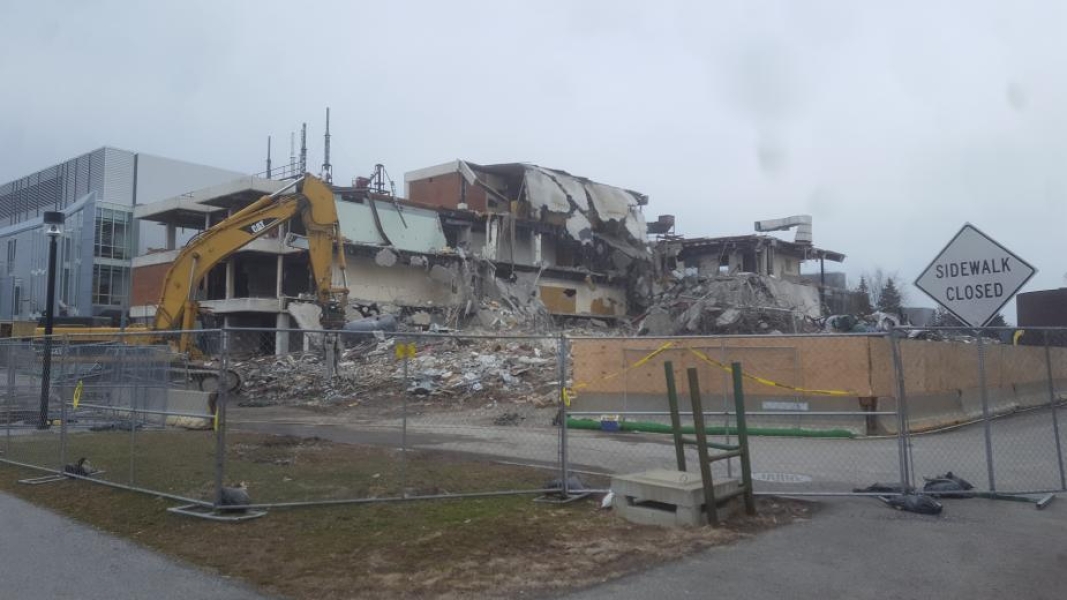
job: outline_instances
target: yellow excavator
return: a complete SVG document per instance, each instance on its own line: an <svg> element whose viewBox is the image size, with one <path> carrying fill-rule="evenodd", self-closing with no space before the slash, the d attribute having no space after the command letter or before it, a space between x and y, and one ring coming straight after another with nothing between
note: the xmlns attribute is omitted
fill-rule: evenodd
<svg viewBox="0 0 1067 600"><path fill-rule="evenodd" d="M292 219L300 216L306 233L311 271L316 289L316 301L322 310L320 322L325 330L343 328L348 295L347 283L341 286L333 286L334 267L338 266L343 282L345 270L344 250L333 192L325 182L308 174L275 193L266 195L191 239L181 250L164 277L161 294L151 326L135 325L124 329L125 336L117 336L121 329L112 327L85 327L56 325L54 335L71 334L74 341L109 341L133 344L159 344L163 339L162 332L181 331L176 336L165 336L175 351L198 363L206 358L194 342L196 322L200 309L195 296L201 283L211 269L254 240L268 234ZM240 377L233 373L226 385L232 389L240 385ZM43 328L37 328L36 336L43 335ZM215 371L205 371L205 376L214 375ZM205 377L200 377L202 388Z"/></svg>

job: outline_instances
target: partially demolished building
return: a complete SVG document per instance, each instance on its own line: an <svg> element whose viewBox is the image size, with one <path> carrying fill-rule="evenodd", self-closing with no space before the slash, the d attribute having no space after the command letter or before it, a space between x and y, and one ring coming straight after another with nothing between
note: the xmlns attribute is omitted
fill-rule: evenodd
<svg viewBox="0 0 1067 600"><path fill-rule="evenodd" d="M538 300L550 314L610 318L626 316L647 297L652 258L641 208L648 203L645 194L602 184L561 171L528 164L479 165L459 160L408 173L404 181L410 201L442 210L447 235L456 250L481 259L482 283L491 282L509 306ZM480 290L491 297L495 290Z"/></svg>
<svg viewBox="0 0 1067 600"><path fill-rule="evenodd" d="M814 284L800 272L802 263L818 260L823 274L825 261L844 262L845 254L815 247L811 242L810 217L802 216L784 220L757 222L757 230L767 223L788 224L762 230L776 230L803 224L793 242L763 234L699 238L667 237L656 242L657 270L662 274L654 295L655 301L644 317L640 329L647 335L668 335L730 333L757 333L815 331L819 329L817 322L827 311L834 289L826 285L824 275Z"/></svg>
<svg viewBox="0 0 1067 600"><path fill-rule="evenodd" d="M385 315L411 327L510 329L519 326L537 327L557 318L579 319L604 326L636 323L644 334L757 333L816 330L816 321L833 309L832 286L803 280L800 265L808 261L843 262L845 255L811 245L809 217L760 222L759 226L804 225L793 242L763 234L687 239L671 234L673 218L667 215L647 225L642 211L649 201L645 194L532 164L518 163L483 165L457 160L406 173L404 199L361 177L350 186L333 188L345 247L350 320ZM300 224L294 221L244 247L209 274L200 291L199 305L210 314L204 325L275 329L257 342L263 351L285 352L303 338L285 330L318 328L317 319L304 301L312 290L307 262L302 253ZM133 260L131 316L136 320L150 320L166 272L185 239L286 184L276 180L248 177L137 208L135 214L141 228L162 227L167 246L150 249ZM650 242L649 230L659 237Z"/></svg>
<svg viewBox="0 0 1067 600"><path fill-rule="evenodd" d="M484 166L457 161L407 174L408 199L369 188L365 179L350 187L335 187L338 214L345 243L351 319L388 313L417 326L457 327L472 321L482 326L504 328L553 316L613 320L628 315L646 295L639 286L649 286L652 261L641 209L648 199L641 194L532 165L515 164ZM301 300L311 291L308 265L301 253L299 223L289 223L237 252L209 274L200 291L199 305L213 316L209 325L278 329L273 338L256 342L265 349L284 353L297 340L283 330L318 326ZM143 228L163 227L166 247L150 249L133 260L131 317L143 321L153 317L163 278L185 239L283 186L285 182L248 177L137 208L135 215Z"/></svg>

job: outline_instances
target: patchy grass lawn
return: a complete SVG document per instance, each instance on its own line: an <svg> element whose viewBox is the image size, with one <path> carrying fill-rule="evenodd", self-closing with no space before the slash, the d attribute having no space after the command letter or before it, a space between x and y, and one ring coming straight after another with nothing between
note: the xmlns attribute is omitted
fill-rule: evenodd
<svg viewBox="0 0 1067 600"><path fill-rule="evenodd" d="M444 597L448 598L540 596L601 582L712 546L724 544L771 526L809 517L809 505L760 499L760 518L739 518L719 529L668 529L631 525L587 501L560 506L534 503L529 495L275 510L264 518L238 524L209 522L166 513L171 501L71 480L40 486L21 486L15 481L34 473L0 464L0 489L211 571L241 579L270 593L301 599ZM402 488L427 493L533 488L543 486L546 471L503 465L445 453L418 453L400 466L393 450L279 436L245 434L228 436L228 463L249 485L254 501L390 495ZM136 482L184 495L210 498L212 435L199 432L138 432L134 469ZM129 433L115 432L70 441L115 481L129 477ZM18 460L54 457L50 440L28 438L12 444L11 458Z"/></svg>

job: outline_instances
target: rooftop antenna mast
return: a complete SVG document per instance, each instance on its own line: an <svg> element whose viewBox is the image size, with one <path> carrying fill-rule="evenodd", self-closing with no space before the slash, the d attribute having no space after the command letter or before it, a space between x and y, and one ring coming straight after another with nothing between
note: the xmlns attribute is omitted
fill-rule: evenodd
<svg viewBox="0 0 1067 600"><path fill-rule="evenodd" d="M322 166L321 178L328 184L332 184L332 166L330 163L330 137L329 126L330 110L328 106L326 109L326 119L324 141L324 162Z"/></svg>
<svg viewBox="0 0 1067 600"><path fill-rule="evenodd" d="M271 136L268 135L267 144L266 170L266 176L268 179L272 178L271 150Z"/></svg>
<svg viewBox="0 0 1067 600"><path fill-rule="evenodd" d="M289 170L292 171L296 164L295 136L295 132L290 131L290 155Z"/></svg>
<svg viewBox="0 0 1067 600"><path fill-rule="evenodd" d="M307 172L307 146L306 142L307 132L307 124L302 122L299 170L299 177Z"/></svg>

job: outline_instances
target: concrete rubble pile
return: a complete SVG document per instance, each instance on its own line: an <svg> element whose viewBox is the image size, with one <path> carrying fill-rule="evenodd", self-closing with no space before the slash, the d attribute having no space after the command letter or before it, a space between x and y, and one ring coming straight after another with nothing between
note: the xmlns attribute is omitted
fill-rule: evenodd
<svg viewBox="0 0 1067 600"><path fill-rule="evenodd" d="M674 273L670 284L658 294L655 301L646 313L639 327L641 335L753 334L770 333L815 332L821 330L818 324L819 310L817 290L810 288L810 294L804 286L781 286L775 279L750 273L741 273L736 275L700 276L691 270L686 273Z"/></svg>
<svg viewBox="0 0 1067 600"><path fill-rule="evenodd" d="M554 404L557 396L556 342L552 339L513 341L487 339L439 338L414 340L416 355L408 360L408 376L405 382L403 360L396 358L398 341L394 338L371 340L343 350L339 357L335 378L328 377L322 351L253 358L233 364L244 376L244 384L238 403L243 406L292 405L399 407L403 396L442 405L469 406L492 402L544 406Z"/></svg>

